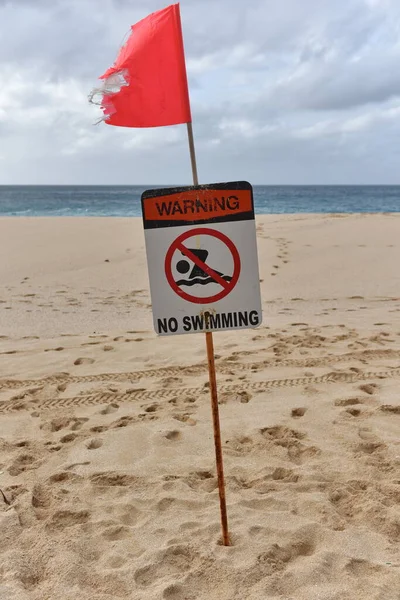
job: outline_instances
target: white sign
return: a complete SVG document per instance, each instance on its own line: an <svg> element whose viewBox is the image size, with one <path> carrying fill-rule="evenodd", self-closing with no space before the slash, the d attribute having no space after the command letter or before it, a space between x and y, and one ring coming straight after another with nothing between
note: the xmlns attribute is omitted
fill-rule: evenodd
<svg viewBox="0 0 400 600"><path fill-rule="evenodd" d="M254 328L261 324L262 317L252 187L246 182L229 183L145 191L142 196L142 206L154 325L157 334L166 335L234 329Z"/></svg>

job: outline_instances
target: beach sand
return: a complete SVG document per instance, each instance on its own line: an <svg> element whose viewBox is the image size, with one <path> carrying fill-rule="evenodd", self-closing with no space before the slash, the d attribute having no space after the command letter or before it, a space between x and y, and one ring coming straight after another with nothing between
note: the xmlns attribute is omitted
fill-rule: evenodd
<svg viewBox="0 0 400 600"><path fill-rule="evenodd" d="M0 218L0 533L0 600L159 600L400 600L400 215L376 215L274 215L258 217L257 227L264 320L259 329L218 333L214 336L231 547L222 546L204 334L157 338L153 331L142 225L140 219L94 218Z"/></svg>

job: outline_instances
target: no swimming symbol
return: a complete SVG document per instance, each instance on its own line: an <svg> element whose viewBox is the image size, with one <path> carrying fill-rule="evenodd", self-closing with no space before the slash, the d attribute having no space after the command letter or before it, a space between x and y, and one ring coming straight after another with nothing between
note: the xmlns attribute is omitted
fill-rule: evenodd
<svg viewBox="0 0 400 600"><path fill-rule="evenodd" d="M172 289L183 299L189 302L199 304L207 304L218 301L227 296L234 288L239 278L241 265L238 251L232 240L218 230L207 228L196 228L183 233L174 240L167 252L165 259L165 271L166 277ZM231 258L231 273L222 273L207 263L209 252L207 246L214 246L215 239L220 242L219 247L222 253L228 252ZM208 284L215 284L222 289L210 296L201 296L199 291L196 296L196 289L203 290ZM202 235L201 248L194 248L197 244L189 238L198 238ZM179 277L174 277L172 270L173 261L177 256L177 252L179 259L174 265ZM193 287L193 295L185 291L184 287ZM188 275L182 278L181 275Z"/></svg>

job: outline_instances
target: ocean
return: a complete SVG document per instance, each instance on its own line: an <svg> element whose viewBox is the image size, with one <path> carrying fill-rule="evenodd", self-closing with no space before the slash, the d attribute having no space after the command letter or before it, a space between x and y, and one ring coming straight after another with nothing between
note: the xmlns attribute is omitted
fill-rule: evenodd
<svg viewBox="0 0 400 600"><path fill-rule="evenodd" d="M133 216L141 216L140 196L144 190L157 187L171 187L173 186L146 186L0 186L0 216L114 216L118 217ZM301 186L253 185L256 214L312 213L367 213L400 212L400 186L347 186L343 185L331 186Z"/></svg>

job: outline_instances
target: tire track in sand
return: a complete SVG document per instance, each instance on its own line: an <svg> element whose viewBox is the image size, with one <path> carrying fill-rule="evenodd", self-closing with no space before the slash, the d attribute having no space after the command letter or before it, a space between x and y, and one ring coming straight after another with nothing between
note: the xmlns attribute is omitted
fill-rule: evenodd
<svg viewBox="0 0 400 600"><path fill-rule="evenodd" d="M38 404L34 404L35 410L47 410L80 406L89 406L117 402L121 403L138 401L143 402L153 402L159 400L168 400L174 398L178 395L192 396L202 394L208 390L203 387L188 388L165 388L153 390L132 390L128 392L121 393L101 392L65 398L45 398ZM241 391L249 391L260 392L279 388L305 386L314 384L335 383L352 383L368 379L396 377L400 375L400 367L381 371L376 371L359 373L331 372L321 376L278 379L255 382L235 384L221 384L218 389L222 393L237 393ZM0 413L5 413L24 410L31 410L33 406L26 405L13 401L7 401L0 404Z"/></svg>
<svg viewBox="0 0 400 600"><path fill-rule="evenodd" d="M16 389L24 387L66 383L70 384L125 381L136 382L144 378L150 379L166 377L189 376L194 376L207 373L207 366L205 362L193 365L180 367L176 366L122 373L107 373L88 375L71 375L67 373L60 373L40 379L19 380L15 379L0 379L0 391L6 389ZM248 363L239 363L232 361L217 363L218 373L230 374L234 371L254 371L267 367L286 367L309 368L330 365L352 360L369 359L391 359L400 358L400 351L392 350L365 350L337 355L332 355L315 358L301 359L287 359L273 358L258 362Z"/></svg>

